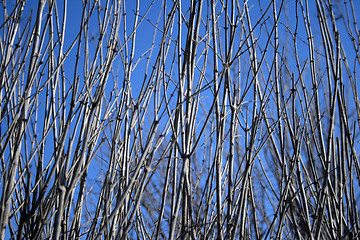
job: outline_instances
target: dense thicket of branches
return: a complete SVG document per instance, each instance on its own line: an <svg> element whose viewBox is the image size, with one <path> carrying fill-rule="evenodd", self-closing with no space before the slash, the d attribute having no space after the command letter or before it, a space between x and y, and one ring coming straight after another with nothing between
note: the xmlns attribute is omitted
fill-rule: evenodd
<svg viewBox="0 0 360 240"><path fill-rule="evenodd" d="M187 1L176 0L132 1L121 0L71 1L39 0L36 7L33 1L3 1L0 25L0 71L1 127L0 156L1 166L0 239L233 239L358 239L360 231L359 209L360 189L359 143L360 117L359 89L360 33L356 19L359 15L359 1L304 0L290 1L191 0Z"/></svg>

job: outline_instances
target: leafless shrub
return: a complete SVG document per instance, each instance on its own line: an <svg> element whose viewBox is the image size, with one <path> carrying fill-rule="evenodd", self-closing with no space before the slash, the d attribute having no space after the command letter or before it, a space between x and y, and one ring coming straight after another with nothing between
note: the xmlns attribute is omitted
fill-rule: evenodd
<svg viewBox="0 0 360 240"><path fill-rule="evenodd" d="M359 5L358 1L269 1L202 0L180 1L71 1L39 0L37 7L29 1L3 1L0 28L0 34L1 168L0 239L240 239L358 239L360 231L358 209L360 170L358 155L360 108L358 92L360 32L357 23Z"/></svg>

